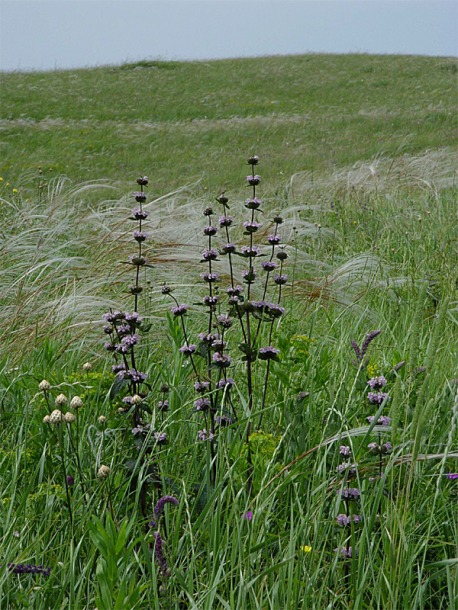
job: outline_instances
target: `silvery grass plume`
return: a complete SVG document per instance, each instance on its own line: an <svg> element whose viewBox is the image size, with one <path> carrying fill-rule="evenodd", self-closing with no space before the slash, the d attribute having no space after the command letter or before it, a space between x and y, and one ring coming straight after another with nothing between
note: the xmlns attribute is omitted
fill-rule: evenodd
<svg viewBox="0 0 458 610"><path fill-rule="evenodd" d="M190 272L193 277L197 275L195 262L200 256L204 241L201 234L202 218L202 208L208 201L208 195L203 198L197 196L198 184L193 184L153 200L147 200L143 207L149 212L148 228L154 240L155 290L153 290L152 302L156 311L166 310L160 294L160 287L163 283L172 284L180 290L181 297L186 300L195 289L195 282L189 282ZM385 288L405 283L409 278L395 276L395 270L384 264L380 258L373 254L365 254L354 257L338 265L331 265L310 256L301 246L295 247L288 246L287 251L296 257L297 267L307 269L308 278L297 276L299 293L307 299L326 299L345 306L355 305L365 291L371 288ZM315 206L288 206L281 212L284 219L282 226L283 242L290 243L295 239L304 241L318 237L326 239L342 239L338 233L301 219L301 212ZM111 243L113 248L119 247L119 242L130 237L123 222L130 209L122 199L117 205L97 216L101 232ZM241 284L244 260L236 256L233 261L236 278ZM264 199L264 218L267 219L276 212L276 202ZM222 279L229 277L228 259L223 257L217 266ZM260 240L268 235L272 224L265 221L258 233ZM243 226L234 224L233 240L240 243ZM230 203L230 212L235 212L244 204L235 198Z"/></svg>
<svg viewBox="0 0 458 610"><path fill-rule="evenodd" d="M3 345L7 345L10 340L14 341L16 354L21 352L19 346L37 335L52 334L64 325L81 323L86 325L96 306L109 302L110 286L113 281L98 265L92 256L94 245L97 240L95 227L88 222L91 202L96 194L112 188L102 183L88 183L72 188L66 179L57 179L50 184L45 198L31 197L11 202L3 202L5 207L3 237L0 249L2 268L0 279L0 302L3 312L13 323L0 332Z"/></svg>
<svg viewBox="0 0 458 610"><path fill-rule="evenodd" d="M310 171L298 172L291 177L289 188L290 196L294 197L300 195L327 192L328 198L332 198L338 194L348 193L357 191L366 193L379 192L385 192L395 189L409 190L414 189L427 190L435 194L442 189L456 186L458 178L458 152L450 148L445 147L437 150L429 150L419 156L405 154L392 158L381 154L368 161L359 161L351 167L332 172L327 175L322 173L317 177Z"/></svg>

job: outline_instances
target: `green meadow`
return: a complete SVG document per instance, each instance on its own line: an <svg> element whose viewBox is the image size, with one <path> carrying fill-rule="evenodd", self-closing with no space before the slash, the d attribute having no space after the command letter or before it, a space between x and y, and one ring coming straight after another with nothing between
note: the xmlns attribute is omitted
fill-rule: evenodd
<svg viewBox="0 0 458 610"><path fill-rule="evenodd" d="M202 62L144 62L68 71L2 73L0 95L0 345L0 607L8 610L217 609L309 609L452 610L458 603L458 174L457 85L458 63L454 58L360 55L265 57Z"/></svg>

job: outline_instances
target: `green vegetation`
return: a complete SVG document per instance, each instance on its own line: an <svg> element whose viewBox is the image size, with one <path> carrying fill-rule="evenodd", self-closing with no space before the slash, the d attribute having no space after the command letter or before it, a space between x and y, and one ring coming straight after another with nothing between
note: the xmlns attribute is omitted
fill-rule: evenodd
<svg viewBox="0 0 458 610"><path fill-rule="evenodd" d="M456 90L457 61L447 58L312 55L203 62L145 62L81 71L3 74L1 91L0 240L0 303L2 314L0 367L0 606L10 610L85 609L318 609L449 610L458 604L458 518L458 396L457 363L458 292ZM255 217L263 226L253 234L269 261L268 236L278 230L288 256L283 268L289 279L280 292L284 316L264 319L259 344L244 340L238 327L227 331L231 364L226 375L235 379L230 401L213 390L208 399L232 409L230 425L215 427L216 441L196 440L215 425L213 414L196 412L195 371L204 378L222 371L206 369L207 349L195 367L179 348L195 341L210 319L200 304L209 287L201 280L203 250L226 242L202 232L205 225L217 224L222 207L214 200L225 189L234 225L230 240L245 245L251 238L241 224L246 219L248 155L259 154L257 195L265 202ZM128 386L112 376L112 356L104 349L103 312L133 311L133 292L142 284L137 308L143 319L135 352L135 368L148 374L147 383ZM150 235L145 243L132 241L135 179L149 175L140 227ZM232 272L225 259L210 264L220 275L221 313L232 276L241 284L247 258L235 258ZM163 283L171 287L177 303L189 303L185 336ZM279 361L255 359L250 373L246 358L268 344L279 350ZM133 253L145 256L152 266L127 263ZM369 380L380 396L368 399ZM215 214L205 218L201 212L211 204ZM59 423L61 410L75 417ZM138 395L131 408L122 398ZM270 221L278 213L284 222Z"/></svg>
<svg viewBox="0 0 458 610"><path fill-rule="evenodd" d="M205 62L155 62L87 70L3 74L1 92L2 123L0 175L12 183L22 182L25 175L36 174L39 165L47 175L65 174L74 182L105 178L125 189L129 183L128 177L144 171L145 165L154 178L153 194L158 196L198 179L212 192L237 185L239 160L249 152L262 149L266 171L280 185L298 170L331 170L380 155L418 154L426 149L455 145L457 124L456 81L456 60L448 58L397 57L360 55L338 56L307 55L294 57L276 57Z"/></svg>

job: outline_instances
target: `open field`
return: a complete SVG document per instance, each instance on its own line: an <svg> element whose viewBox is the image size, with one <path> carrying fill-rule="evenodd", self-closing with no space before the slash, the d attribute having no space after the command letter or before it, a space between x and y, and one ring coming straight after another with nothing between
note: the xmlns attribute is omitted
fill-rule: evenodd
<svg viewBox="0 0 458 610"><path fill-rule="evenodd" d="M0 371L0 607L10 610L34 609L313 609L448 610L458 605L458 240L457 60L449 58L314 55L187 63L151 62L78 71L2 74L0 137L0 303L2 313ZM229 301L225 290L241 284L243 300ZM225 190L227 204L215 200ZM150 183L135 184L146 173Z"/></svg>

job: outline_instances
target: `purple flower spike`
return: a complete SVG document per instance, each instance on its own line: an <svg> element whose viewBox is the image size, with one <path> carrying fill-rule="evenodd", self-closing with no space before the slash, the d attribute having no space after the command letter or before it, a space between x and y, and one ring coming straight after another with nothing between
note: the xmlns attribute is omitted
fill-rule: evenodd
<svg viewBox="0 0 458 610"><path fill-rule="evenodd" d="M160 571L163 576L167 576L170 574L163 552L163 540L158 530L154 534L155 543L154 548L155 557L157 562L159 566Z"/></svg>
<svg viewBox="0 0 458 610"><path fill-rule="evenodd" d="M288 279L288 275L284 274L278 275L279 274L275 274L274 277L274 283L278 285L283 285L287 283Z"/></svg>
<svg viewBox="0 0 458 610"><path fill-rule="evenodd" d="M197 348L198 347L194 344L189 344L191 345L186 345L182 346L179 350L184 356L190 356L196 352Z"/></svg>
<svg viewBox="0 0 458 610"><path fill-rule="evenodd" d="M243 516L243 520L244 519L251 522L253 519L253 515L252 511L248 510Z"/></svg>
<svg viewBox="0 0 458 610"><path fill-rule="evenodd" d="M384 392L369 392L367 396L370 403L375 404L379 404L380 406L384 400L388 400L389 398L388 394Z"/></svg>
<svg viewBox="0 0 458 610"><path fill-rule="evenodd" d="M136 201L140 203L142 203L146 201L146 194L143 192L136 192L132 195L134 195Z"/></svg>
<svg viewBox="0 0 458 610"><path fill-rule="evenodd" d="M281 241L281 239L279 235L269 235L267 239L268 243L271 245L278 245Z"/></svg>
<svg viewBox="0 0 458 610"><path fill-rule="evenodd" d="M158 500L154 509L154 514L157 518L158 517L162 514L165 506L165 504L170 503L175 505L179 504L178 500L175 496L169 495L165 495Z"/></svg>
<svg viewBox="0 0 458 610"><path fill-rule="evenodd" d="M457 480L458 478L458 473L449 473L445 475L447 479L452 480Z"/></svg>
<svg viewBox="0 0 458 610"><path fill-rule="evenodd" d="M391 418L387 416L380 416L377 421L376 424L382 426L389 426L391 421ZM370 416L366 418L370 425L371 424L372 424L375 418L374 416Z"/></svg>
<svg viewBox="0 0 458 610"><path fill-rule="evenodd" d="M245 202L245 206L249 209L254 210L258 209L262 204L262 200L256 197L248 199Z"/></svg>
<svg viewBox="0 0 458 610"><path fill-rule="evenodd" d="M276 262L274 261L264 261L261 265L264 271L270 272L275 270L277 267L278 266Z"/></svg>
<svg viewBox="0 0 458 610"><path fill-rule="evenodd" d="M383 376L379 376L377 377L371 378L367 383L371 389L372 390L378 390L385 386L386 386L387 382L386 378Z"/></svg>
<svg viewBox="0 0 458 610"><path fill-rule="evenodd" d="M173 315L177 317L185 315L187 311L188 307L186 304L182 304L172 308L171 311L173 314Z"/></svg>
<svg viewBox="0 0 458 610"><path fill-rule="evenodd" d="M132 219L137 220L145 220L148 216L148 211L139 208L132 210Z"/></svg>
<svg viewBox="0 0 458 610"><path fill-rule="evenodd" d="M266 346L268 347L260 347L258 356L260 360L278 360L279 349L275 348L271 346Z"/></svg>
<svg viewBox="0 0 458 610"><path fill-rule="evenodd" d="M343 499L347 501L354 500L358 500L360 497L360 490L357 488L342 488L344 489L338 491L338 495L339 493Z"/></svg>
<svg viewBox="0 0 458 610"><path fill-rule="evenodd" d="M219 218L219 221L220 227L230 227L233 222L233 217L229 215L224 215Z"/></svg>
<svg viewBox="0 0 458 610"><path fill-rule="evenodd" d="M250 175L246 177L248 184L251 186L255 186L259 184L261 180L261 177L258 175Z"/></svg>
<svg viewBox="0 0 458 610"><path fill-rule="evenodd" d="M209 261L216 260L218 256L218 252L216 249L212 248L210 249L205 249L202 253L202 257L204 261Z"/></svg>
<svg viewBox="0 0 458 610"><path fill-rule="evenodd" d="M353 554L353 550L351 546L347 547L338 547L334 549L335 552L339 554L342 558L346 559L351 558ZM355 551L355 556L356 554L356 549Z"/></svg>
<svg viewBox="0 0 458 610"><path fill-rule="evenodd" d="M15 574L41 574L46 577L50 576L51 568L40 565L28 564L18 564L8 563L7 566L9 571ZM0 568L2 567L0 564Z"/></svg>
<svg viewBox="0 0 458 610"><path fill-rule="evenodd" d="M253 221L251 222L247 221L243 223L245 231L248 233L252 233L257 232L261 225L259 222Z"/></svg>
<svg viewBox="0 0 458 610"><path fill-rule="evenodd" d="M231 254L235 252L236 250L236 245L233 243L227 243L226 245L221 248L221 254Z"/></svg>
<svg viewBox="0 0 458 610"><path fill-rule="evenodd" d="M231 362L230 357L224 354L222 354L218 352L216 352L213 356L213 364L218 367L222 368L226 368L230 366Z"/></svg>
<svg viewBox="0 0 458 610"><path fill-rule="evenodd" d="M204 412L208 410L210 408L211 404L210 399L206 397L204 397L196 400L194 404L195 406L195 410L198 412Z"/></svg>
<svg viewBox="0 0 458 610"><path fill-rule="evenodd" d="M139 230L135 230L133 233L133 236L136 241L140 243L140 242L144 242L148 237L148 234L144 232Z"/></svg>

